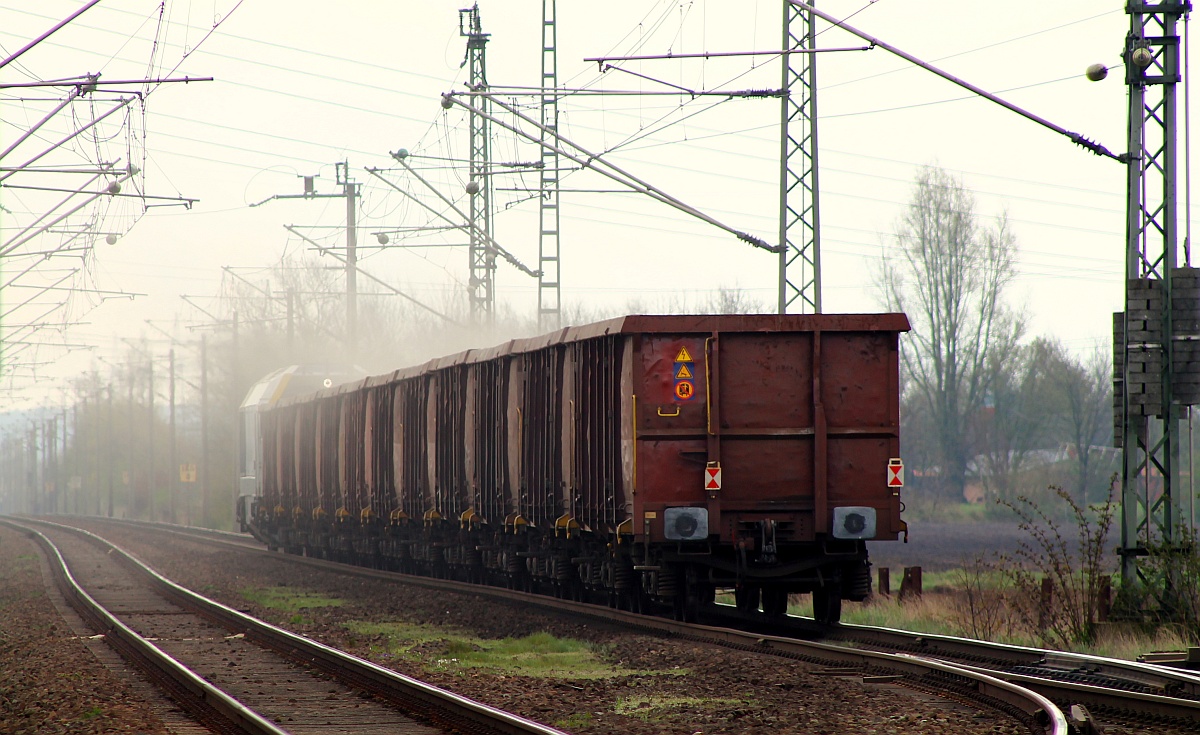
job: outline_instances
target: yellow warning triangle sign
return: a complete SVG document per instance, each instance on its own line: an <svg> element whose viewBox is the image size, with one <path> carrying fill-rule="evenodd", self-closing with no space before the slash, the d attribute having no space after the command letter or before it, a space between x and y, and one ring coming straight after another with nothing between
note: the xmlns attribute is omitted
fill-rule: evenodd
<svg viewBox="0 0 1200 735"><path fill-rule="evenodd" d="M680 364L675 374L675 379L690 379L694 377L692 372L689 368L687 364Z"/></svg>
<svg viewBox="0 0 1200 735"><path fill-rule="evenodd" d="M685 347L681 347L681 348L674 361L678 363L683 362L694 362L692 357Z"/></svg>

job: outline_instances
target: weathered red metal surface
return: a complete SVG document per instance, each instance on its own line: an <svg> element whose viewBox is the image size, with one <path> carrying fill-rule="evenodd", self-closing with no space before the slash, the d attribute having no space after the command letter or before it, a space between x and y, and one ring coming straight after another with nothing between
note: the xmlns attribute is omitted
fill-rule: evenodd
<svg viewBox="0 0 1200 735"><path fill-rule="evenodd" d="M516 357L523 386L518 404L519 431L517 436L519 461L518 480L518 511L533 525L552 527L555 520L565 512L563 493L561 450L562 408L561 403L562 355L560 350L551 348L521 354Z"/></svg>
<svg viewBox="0 0 1200 735"><path fill-rule="evenodd" d="M385 518L395 503L395 486L392 461L393 439L392 409L395 383L381 381L367 389L364 430L364 480L367 496L367 505L376 516Z"/></svg>
<svg viewBox="0 0 1200 735"><path fill-rule="evenodd" d="M621 329L636 327L642 332L635 340L638 396L637 491L634 507L635 531L649 528L653 539L661 539L661 511L671 505L708 506L711 529L732 542L739 524L770 517L783 520L783 541L812 541L818 533L828 533L834 505L874 506L878 513L877 538L895 538L900 529L898 498L884 485L887 460L899 456L897 334L908 326L903 315L822 315L798 317L628 317ZM720 489L706 491L704 469L719 465L722 478Z"/></svg>
<svg viewBox="0 0 1200 735"><path fill-rule="evenodd" d="M340 417L338 429L338 484L341 497L341 506L355 516L363 509L365 500L364 483L365 448L364 431L366 396L362 389L343 394L340 403Z"/></svg>
<svg viewBox="0 0 1200 735"><path fill-rule="evenodd" d="M321 506L317 489L317 453L316 449L317 403L311 402L296 405L294 442L291 448L296 475L298 504L307 518L311 518L312 511Z"/></svg>
<svg viewBox="0 0 1200 735"><path fill-rule="evenodd" d="M277 414L266 414L259 417L259 431L266 440L262 443L261 460L261 484L263 499L263 507L270 509L280 502L281 486L279 468L278 433L278 425L280 418Z"/></svg>
<svg viewBox="0 0 1200 735"><path fill-rule="evenodd" d="M622 467L622 402L621 379L624 362L623 341L616 337L605 337L570 343L567 348L564 375L563 477L567 478L566 510L587 529L599 532L612 532L625 516L624 500L626 480Z"/></svg>
<svg viewBox="0 0 1200 735"><path fill-rule="evenodd" d="M319 497L328 513L332 496L343 490L383 515L398 507L412 519L434 510L450 520L470 509L492 524L517 511L535 526L549 527L563 515L596 532L612 532L622 521L632 521L634 532L662 539L662 510L674 504L708 507L711 530L730 542L739 529L769 517L780 521L781 540L810 541L828 530L834 505L863 505L878 510L877 538L895 538L900 529L899 497L885 487L887 459L899 456L897 335L910 327L903 314L807 315L629 316L450 356L282 405L297 404L295 479L302 497ZM720 467L720 489L705 489L705 469ZM286 432L277 427L278 440L288 446Z"/></svg>
<svg viewBox="0 0 1200 735"><path fill-rule="evenodd" d="M285 409L280 410L275 418L277 439L275 445L276 458L275 463L279 483L277 505L289 513L297 503L297 490L298 486L294 456L289 450L295 443L297 406L290 406Z"/></svg>
<svg viewBox="0 0 1200 735"><path fill-rule="evenodd" d="M434 502L432 508L447 518L457 519L468 507L468 484L466 472L466 370L461 361L447 360L431 378L429 404L434 440L434 452L431 481L433 486Z"/></svg>
<svg viewBox="0 0 1200 735"><path fill-rule="evenodd" d="M469 482L467 503L485 522L500 523L512 508L508 501L510 496L506 443L508 435L507 390L509 376L508 359L493 359L467 365L467 407L465 439L466 457L466 472Z"/></svg>
<svg viewBox="0 0 1200 735"><path fill-rule="evenodd" d="M340 506L340 490L338 460L338 436L340 419L339 398L335 395L329 395L318 399L314 450L316 462L317 495L320 507L331 516Z"/></svg>
<svg viewBox="0 0 1200 735"><path fill-rule="evenodd" d="M418 375L395 383L392 418L393 441L392 446L393 470L397 506L410 518L419 520L430 505L431 497L428 491L428 397L427 378Z"/></svg>

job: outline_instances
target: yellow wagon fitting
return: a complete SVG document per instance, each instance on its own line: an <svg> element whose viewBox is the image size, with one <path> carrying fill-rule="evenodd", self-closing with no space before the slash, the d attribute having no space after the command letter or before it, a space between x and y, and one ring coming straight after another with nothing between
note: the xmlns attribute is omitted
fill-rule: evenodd
<svg viewBox="0 0 1200 735"><path fill-rule="evenodd" d="M555 535L558 536L560 531L564 534L566 538L570 539L580 528L579 524L575 518L569 514L564 514L556 519L554 525L555 531Z"/></svg>
<svg viewBox="0 0 1200 735"><path fill-rule="evenodd" d="M617 526L616 531L618 539L622 536L632 536L634 533L632 520L628 518L619 523Z"/></svg>
<svg viewBox="0 0 1200 735"><path fill-rule="evenodd" d="M460 515L459 519L460 523L460 527L469 530L486 523L486 519L476 513L473 507L470 507Z"/></svg>
<svg viewBox="0 0 1200 735"><path fill-rule="evenodd" d="M509 513L504 520L503 525L506 532L510 530L514 535L529 525L528 521L520 513Z"/></svg>

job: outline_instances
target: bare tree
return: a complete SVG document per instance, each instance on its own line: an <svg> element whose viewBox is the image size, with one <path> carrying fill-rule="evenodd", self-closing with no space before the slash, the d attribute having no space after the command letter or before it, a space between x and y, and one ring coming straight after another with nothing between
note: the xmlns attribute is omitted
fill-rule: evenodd
<svg viewBox="0 0 1200 735"><path fill-rule="evenodd" d="M1106 350L1096 349L1086 363L1064 355L1057 365L1053 377L1056 390L1063 396L1066 405L1060 419L1073 455L1075 473L1074 494L1076 502L1085 506L1088 502L1088 489L1103 477L1110 464L1103 461L1112 426L1111 361Z"/></svg>
<svg viewBox="0 0 1200 735"><path fill-rule="evenodd" d="M1035 450L1050 447L1056 443L1053 432L1059 419L1066 411L1054 380L1064 360L1060 345L1044 338L1038 338L1030 344L1013 349L1005 360L993 359L990 363L987 399L977 421L980 443L980 451L977 458L983 483L996 500L1006 503L1013 503L1017 494L1019 477L1029 467L1029 461Z"/></svg>
<svg viewBox="0 0 1200 735"><path fill-rule="evenodd" d="M917 175L909 208L896 226L894 247L884 261L878 282L888 308L907 312L914 329L902 343L902 364L910 388L924 405L935 427L942 481L950 492L962 492L972 451L973 423L986 399L990 364L1004 364L1024 332L1024 320L1003 305L1003 291L1015 275L1016 243L1003 215L994 228L981 229L976 222L973 197L960 179L936 167L925 167Z"/></svg>
<svg viewBox="0 0 1200 735"><path fill-rule="evenodd" d="M715 314L757 314L766 313L767 309L761 300L754 297L744 289L739 287L720 287L716 293L710 295L707 301L699 306L698 313Z"/></svg>

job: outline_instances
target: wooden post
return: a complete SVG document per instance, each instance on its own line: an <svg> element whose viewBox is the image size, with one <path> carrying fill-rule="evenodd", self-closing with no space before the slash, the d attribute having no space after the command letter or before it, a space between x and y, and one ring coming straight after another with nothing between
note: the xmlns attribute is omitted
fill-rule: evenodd
<svg viewBox="0 0 1200 735"><path fill-rule="evenodd" d="M1111 611L1111 576L1106 575L1099 577L1096 604L1097 622L1107 622Z"/></svg>
<svg viewBox="0 0 1200 735"><path fill-rule="evenodd" d="M1044 630L1049 627L1054 594L1054 583L1052 578L1048 577L1042 578L1039 607L1039 629Z"/></svg>
<svg viewBox="0 0 1200 735"><path fill-rule="evenodd" d="M890 585L890 569L886 567L882 567L878 569L878 584L877 586L878 594L889 598L891 594Z"/></svg>
<svg viewBox="0 0 1200 735"><path fill-rule="evenodd" d="M912 567L905 567L899 595L900 601L910 597L922 597L922 569L919 565Z"/></svg>

